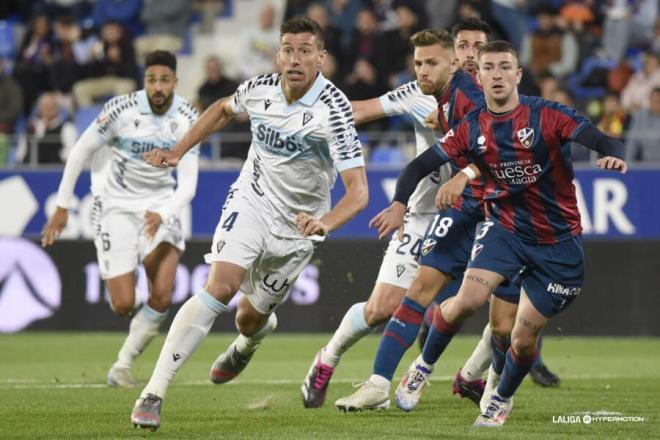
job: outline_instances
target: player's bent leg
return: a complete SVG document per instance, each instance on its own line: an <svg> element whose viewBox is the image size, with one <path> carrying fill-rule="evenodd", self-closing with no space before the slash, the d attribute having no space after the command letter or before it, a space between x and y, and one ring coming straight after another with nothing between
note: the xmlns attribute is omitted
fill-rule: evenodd
<svg viewBox="0 0 660 440"><path fill-rule="evenodd" d="M494 392L499 384L500 377L505 363L506 354L509 349L511 341L511 333L515 319L518 307L517 303L506 301L494 295L491 297L489 323L491 330L490 344L492 353L492 363L489 369L485 388L480 403L480 408L483 414L486 409Z"/></svg>
<svg viewBox="0 0 660 440"><path fill-rule="evenodd" d="M560 378L548 368L543 359L542 350L543 352L543 335L540 335L539 340L539 356L532 368L530 372L530 376L533 382L543 387L558 387L561 382Z"/></svg>
<svg viewBox="0 0 660 440"><path fill-rule="evenodd" d="M218 315L227 311L227 304L238 289L246 273L245 269L235 264L222 261L213 261L205 288L186 301L176 314L169 331L150 380L140 395L130 419L138 426L143 426L139 413L143 408L141 404L151 395L163 399L174 376L184 363L192 354L205 338ZM154 425L145 425L150 428ZM159 411L161 405L157 405Z"/></svg>
<svg viewBox="0 0 660 440"><path fill-rule="evenodd" d="M341 409L378 409L389 406L389 386L395 371L406 350L413 344L418 332L426 308L433 300L438 290L442 289L449 281L449 276L433 268L425 266L420 266L416 276L402 301L393 314L385 329L375 358L372 377L353 395L337 400L336 406ZM412 386L411 381L406 381L405 388Z"/></svg>
<svg viewBox="0 0 660 440"><path fill-rule="evenodd" d="M110 302L110 306L113 312L119 316L128 317L132 316L136 309L136 296L135 292L136 278L134 270L131 271L105 280L108 290Z"/></svg>
<svg viewBox="0 0 660 440"><path fill-rule="evenodd" d="M536 309L522 288L516 320L512 332L511 346L506 355L506 360L497 389L489 401L485 411L475 420L475 426L500 426L504 424L511 410L513 402L513 396L532 366L538 354L537 344L539 336L548 319Z"/></svg>
<svg viewBox="0 0 660 440"><path fill-rule="evenodd" d="M484 393L485 386L485 382L482 376L490 365L492 359L491 338L491 334L490 325L487 323L482 333L482 337L466 362L457 372L452 381L452 394L458 395L462 398L467 398L478 405L481 400Z"/></svg>
<svg viewBox="0 0 660 440"><path fill-rule="evenodd" d="M162 323L167 316L167 312L170 302L175 279L176 270L181 252L171 244L163 242L145 258L144 265L151 289L148 301L140 309L131 321L128 334L118 354L118 358L108 373L108 383L114 386L133 387L138 384L131 376L130 369L136 357L142 353L157 334Z"/></svg>
<svg viewBox="0 0 660 440"><path fill-rule="evenodd" d="M378 282L375 286L367 302L354 304L345 315L339 326L326 346L317 352L301 388L305 408L318 408L324 404L329 384L335 368L339 363L341 356L347 351L358 341L370 333L376 327L389 319L405 294L405 289L388 283Z"/></svg>
<svg viewBox="0 0 660 440"><path fill-rule="evenodd" d="M277 325L277 319L274 313L267 315L262 314L256 310L244 295L239 301L236 319L236 326L239 331L239 335L217 359L213 364L210 371L210 380L216 384L222 384L230 381L243 371L251 359L253 355L265 337L274 331Z"/></svg>

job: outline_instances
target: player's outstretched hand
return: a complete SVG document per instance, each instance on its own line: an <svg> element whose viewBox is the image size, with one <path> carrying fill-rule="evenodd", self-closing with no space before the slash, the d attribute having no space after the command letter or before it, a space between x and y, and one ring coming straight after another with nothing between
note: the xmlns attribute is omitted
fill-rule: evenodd
<svg viewBox="0 0 660 440"><path fill-rule="evenodd" d="M386 237L391 233L397 229L399 233L398 236L402 238L403 234L404 217L406 212L406 207L404 204L395 201L388 207L375 216L369 223L369 227L373 227L377 229L379 234L379 239L382 239Z"/></svg>
<svg viewBox="0 0 660 440"><path fill-rule="evenodd" d="M440 128L438 117L438 111L436 108L432 113L427 116L424 121L424 126L428 128L436 130Z"/></svg>
<svg viewBox="0 0 660 440"><path fill-rule="evenodd" d="M57 207L55 211L43 228L41 242L43 248L53 244L67 224L68 220L68 209Z"/></svg>
<svg viewBox="0 0 660 440"><path fill-rule="evenodd" d="M145 232L146 236L150 239L154 238L159 228L162 223L162 219L159 213L151 211L146 211L144 216L145 220Z"/></svg>
<svg viewBox="0 0 660 440"><path fill-rule="evenodd" d="M619 170L622 174L626 173L627 169L627 163L622 159L617 158L610 156L606 156L597 160L596 163L597 167L608 170Z"/></svg>
<svg viewBox="0 0 660 440"><path fill-rule="evenodd" d="M153 166L163 168L170 167L174 167L178 164L179 158L171 150L167 150L159 148L155 148L148 152L143 155L144 160L149 164Z"/></svg>
<svg viewBox="0 0 660 440"><path fill-rule="evenodd" d="M296 218L296 225L298 230L302 235L306 237L312 235L317 235L324 236L328 234L328 227L321 220L317 219L310 215L301 211Z"/></svg>
<svg viewBox="0 0 660 440"><path fill-rule="evenodd" d="M451 208L462 194L469 180L465 173L460 172L444 183L438 190L435 201L437 209L446 209Z"/></svg>

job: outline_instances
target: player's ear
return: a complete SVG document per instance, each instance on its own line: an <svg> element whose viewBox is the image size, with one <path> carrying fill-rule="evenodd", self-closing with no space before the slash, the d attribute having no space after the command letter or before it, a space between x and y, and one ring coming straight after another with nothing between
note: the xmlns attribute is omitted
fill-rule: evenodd
<svg viewBox="0 0 660 440"><path fill-rule="evenodd" d="M459 62L457 57L454 57L450 65L450 73L455 73L459 68Z"/></svg>
<svg viewBox="0 0 660 440"><path fill-rule="evenodd" d="M517 70L516 77L516 85L519 85L521 81L523 73L522 67L521 69L520 66Z"/></svg>
<svg viewBox="0 0 660 440"><path fill-rule="evenodd" d="M326 49L323 49L319 51L319 55L317 60L317 64L318 68L321 68L325 63L327 59L327 56L328 54Z"/></svg>

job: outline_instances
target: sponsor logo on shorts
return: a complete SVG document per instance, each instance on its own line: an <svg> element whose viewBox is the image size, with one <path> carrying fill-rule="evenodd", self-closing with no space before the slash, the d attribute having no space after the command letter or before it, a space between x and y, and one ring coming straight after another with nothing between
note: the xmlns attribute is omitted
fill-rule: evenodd
<svg viewBox="0 0 660 440"><path fill-rule="evenodd" d="M547 290L548 292L562 295L567 296L577 296L581 291L581 287L574 287L572 288L566 287L558 283L548 283Z"/></svg>
<svg viewBox="0 0 660 440"><path fill-rule="evenodd" d="M432 239L425 239L422 248L422 255L427 255L433 249L437 242L436 240Z"/></svg>
<svg viewBox="0 0 660 440"><path fill-rule="evenodd" d="M471 261L472 261L480 254L483 249L484 245L478 243L473 246L471 253Z"/></svg>
<svg viewBox="0 0 660 440"><path fill-rule="evenodd" d="M404 265L400 264L397 264L396 270L397 274L397 277L400 278L403 273L404 273L406 269Z"/></svg>
<svg viewBox="0 0 660 440"><path fill-rule="evenodd" d="M284 280L279 280L276 275L272 274L268 274L262 279L261 283L262 289L266 290L268 294L279 297L286 293L290 285L289 280L285 278Z"/></svg>

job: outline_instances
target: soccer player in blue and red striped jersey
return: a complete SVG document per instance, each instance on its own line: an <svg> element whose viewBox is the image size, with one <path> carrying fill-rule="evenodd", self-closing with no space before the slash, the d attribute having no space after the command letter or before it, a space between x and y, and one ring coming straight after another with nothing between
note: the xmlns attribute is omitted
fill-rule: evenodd
<svg viewBox="0 0 660 440"><path fill-rule="evenodd" d="M498 41L483 46L479 53L479 76L485 92L487 107L470 113L429 152L421 155L406 167L399 178L393 205L405 202L417 179L447 161L467 158L477 166L486 183L484 198L488 217L478 227L468 267L458 294L444 302L436 315L436 327L446 347L465 320L481 306L499 284L518 275L522 286L518 310L511 337L511 345L505 355L497 388L485 403L475 426L500 426L506 421L512 405L512 397L538 355L538 338L549 319L567 307L581 291L584 267L580 219L575 192L569 143L574 140L602 154L597 163L599 168L626 171L623 144L607 136L572 109L543 99L518 95L517 87L522 75L515 50L508 42ZM471 176L459 175L450 181L458 182L451 194L459 194Z"/></svg>

